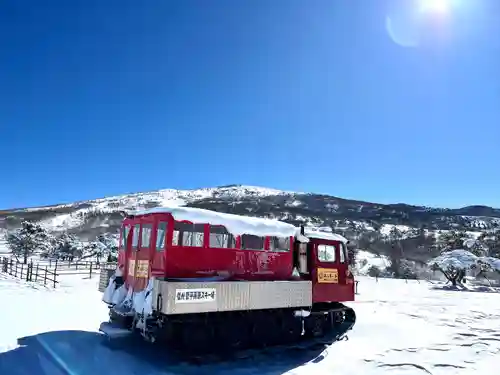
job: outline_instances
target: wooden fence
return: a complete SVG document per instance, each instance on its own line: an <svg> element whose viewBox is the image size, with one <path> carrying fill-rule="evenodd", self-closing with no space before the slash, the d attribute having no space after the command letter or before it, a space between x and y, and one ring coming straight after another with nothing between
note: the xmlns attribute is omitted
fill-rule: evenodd
<svg viewBox="0 0 500 375"><path fill-rule="evenodd" d="M43 267L38 264L34 264L31 262L26 264L17 261L11 258L1 258L1 271L15 277L31 282L39 282L45 285L49 284L53 284L55 289L57 282L57 272L50 270L48 266Z"/></svg>
<svg viewBox="0 0 500 375"><path fill-rule="evenodd" d="M14 258L0 257L0 271L21 279L28 281L43 283L45 285L49 284L55 287L59 284L62 276L69 276L78 275L87 276L91 278L101 272L101 268L108 268L106 263L101 263L97 261L64 261L53 259L42 259L35 264L31 259L26 265Z"/></svg>

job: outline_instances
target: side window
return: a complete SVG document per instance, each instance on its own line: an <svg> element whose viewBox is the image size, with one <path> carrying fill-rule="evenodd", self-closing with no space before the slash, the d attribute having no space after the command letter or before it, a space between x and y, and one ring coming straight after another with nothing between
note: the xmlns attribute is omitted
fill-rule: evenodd
<svg viewBox="0 0 500 375"><path fill-rule="evenodd" d="M143 224L142 227L141 244L141 248L149 248L151 240L152 229L152 225L150 224Z"/></svg>
<svg viewBox="0 0 500 375"><path fill-rule="evenodd" d="M336 258L335 254L336 250L335 246L331 245L318 245L317 248L318 256L318 260L321 262L335 262Z"/></svg>
<svg viewBox="0 0 500 375"><path fill-rule="evenodd" d="M342 243L339 244L340 254L340 261L341 263L345 263L347 257L346 256L346 246Z"/></svg>
<svg viewBox="0 0 500 375"><path fill-rule="evenodd" d="M271 237L270 240L270 249L271 251L280 252L286 252L290 251L290 238L288 237Z"/></svg>
<svg viewBox="0 0 500 375"><path fill-rule="evenodd" d="M202 247L204 238L204 224L191 224L180 222L175 222L174 225L173 237L172 244L175 246L181 246Z"/></svg>
<svg viewBox="0 0 500 375"><path fill-rule="evenodd" d="M158 225L157 229L156 248L157 251L161 251L165 249L165 238L166 234L167 224L166 222L159 222Z"/></svg>
<svg viewBox="0 0 500 375"><path fill-rule="evenodd" d="M253 235L249 235L245 234L241 236L241 249L256 250L264 250L265 238L266 237L261 237Z"/></svg>
<svg viewBox="0 0 500 375"><path fill-rule="evenodd" d="M135 249L136 249L138 245L140 228L140 224L135 224L133 228L132 239L132 248Z"/></svg>
<svg viewBox="0 0 500 375"><path fill-rule="evenodd" d="M130 230L130 226L127 225L122 228L121 238L120 247L121 248L123 249L126 248L127 240L128 235Z"/></svg>
<svg viewBox="0 0 500 375"><path fill-rule="evenodd" d="M235 237L230 233L227 230L224 226L219 226L213 225L215 226L210 226L209 247L218 248L235 248L236 244Z"/></svg>

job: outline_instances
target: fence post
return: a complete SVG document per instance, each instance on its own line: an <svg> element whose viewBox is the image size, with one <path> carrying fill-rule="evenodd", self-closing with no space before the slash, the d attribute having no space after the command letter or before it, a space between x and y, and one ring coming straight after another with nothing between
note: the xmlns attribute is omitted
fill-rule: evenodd
<svg viewBox="0 0 500 375"><path fill-rule="evenodd" d="M44 285L46 285L47 281L47 273L48 269L46 265L45 267L45 271L44 280Z"/></svg>
<svg viewBox="0 0 500 375"><path fill-rule="evenodd" d="M93 263L91 261L90 263L90 278L92 278L92 267Z"/></svg>
<svg viewBox="0 0 500 375"><path fill-rule="evenodd" d="M39 270L39 265L37 262L36 269L35 278L35 282L37 281Z"/></svg>

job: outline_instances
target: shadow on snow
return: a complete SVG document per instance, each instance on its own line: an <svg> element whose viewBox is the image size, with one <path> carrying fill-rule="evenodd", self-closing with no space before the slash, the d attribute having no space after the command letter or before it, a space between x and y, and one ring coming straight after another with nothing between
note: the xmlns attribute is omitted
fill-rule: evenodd
<svg viewBox="0 0 500 375"><path fill-rule="evenodd" d="M139 340L128 339L121 339L110 345L100 333L80 331L54 331L26 337L18 339L18 348L0 354L0 375L73 375L118 374L123 375L204 374L272 375L279 374L300 366L309 361L318 362L324 359L323 349L313 350L301 350L277 354L265 355L265 351L253 358L197 364L189 363L173 356L168 354L168 349Z"/></svg>

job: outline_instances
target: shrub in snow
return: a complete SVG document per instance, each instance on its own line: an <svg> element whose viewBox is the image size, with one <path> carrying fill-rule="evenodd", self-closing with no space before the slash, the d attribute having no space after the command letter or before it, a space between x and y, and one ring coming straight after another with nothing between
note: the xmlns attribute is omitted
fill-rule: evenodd
<svg viewBox="0 0 500 375"><path fill-rule="evenodd" d="M404 259L402 259L400 263L400 268L399 273L403 278L408 279L418 279L417 271L416 270L416 266L414 262Z"/></svg>
<svg viewBox="0 0 500 375"><path fill-rule="evenodd" d="M480 266L482 271L495 271L500 273L500 259L492 257L479 257L478 261L478 265Z"/></svg>
<svg viewBox="0 0 500 375"><path fill-rule="evenodd" d="M381 271L377 266L373 265L368 269L368 275L371 277L380 277L381 273Z"/></svg>

